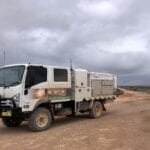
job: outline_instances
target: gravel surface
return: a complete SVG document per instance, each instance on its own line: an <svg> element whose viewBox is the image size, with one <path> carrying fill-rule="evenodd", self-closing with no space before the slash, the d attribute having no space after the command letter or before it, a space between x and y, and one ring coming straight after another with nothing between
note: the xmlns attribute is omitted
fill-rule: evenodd
<svg viewBox="0 0 150 150"><path fill-rule="evenodd" d="M31 132L28 128L27 123L23 123L20 127L14 128L7 128L0 122L0 150L30 150L34 149L39 150L39 149L44 150L101 150L149 150L150 148L150 95L143 93L137 92L125 91L125 94L119 98L113 103L107 104L107 112L103 113L102 117L98 119L89 119L87 114L82 114L77 116L73 118L61 117L56 119L56 121L52 124L51 128L46 131L37 133Z"/></svg>

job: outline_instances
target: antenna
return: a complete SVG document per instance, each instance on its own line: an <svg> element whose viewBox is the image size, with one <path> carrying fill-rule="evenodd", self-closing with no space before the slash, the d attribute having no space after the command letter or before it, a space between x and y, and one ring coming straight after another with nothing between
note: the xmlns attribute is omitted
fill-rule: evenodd
<svg viewBox="0 0 150 150"><path fill-rule="evenodd" d="M3 54L3 59L4 63L3 61L4 65L3 63L4 67L6 63L6 53L4 49Z"/></svg>
<svg viewBox="0 0 150 150"><path fill-rule="evenodd" d="M3 80L4 84L3 91L3 97L5 97L5 78L4 69L3 71ZM6 53L4 49L3 54L3 62L4 60L3 64L5 67L6 61Z"/></svg>
<svg viewBox="0 0 150 150"><path fill-rule="evenodd" d="M70 66L71 72L73 70L72 61L71 57L70 59Z"/></svg>

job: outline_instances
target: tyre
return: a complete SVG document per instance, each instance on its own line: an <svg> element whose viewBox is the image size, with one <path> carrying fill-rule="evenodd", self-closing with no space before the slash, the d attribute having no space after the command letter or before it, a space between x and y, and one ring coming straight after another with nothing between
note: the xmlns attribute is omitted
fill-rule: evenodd
<svg viewBox="0 0 150 150"><path fill-rule="evenodd" d="M31 115L29 119L29 124L28 122L29 128L32 130L30 131L36 132L45 130L49 128L52 122L52 115L50 111L46 108L42 107L38 108L31 114Z"/></svg>
<svg viewBox="0 0 150 150"><path fill-rule="evenodd" d="M96 119L100 117L103 111L103 107L101 102L97 101L95 101L92 108L89 113L90 117L94 119Z"/></svg>
<svg viewBox="0 0 150 150"><path fill-rule="evenodd" d="M13 117L4 117L6 118L2 118L2 123L7 127L16 127L20 125L22 121L21 120L21 119Z"/></svg>

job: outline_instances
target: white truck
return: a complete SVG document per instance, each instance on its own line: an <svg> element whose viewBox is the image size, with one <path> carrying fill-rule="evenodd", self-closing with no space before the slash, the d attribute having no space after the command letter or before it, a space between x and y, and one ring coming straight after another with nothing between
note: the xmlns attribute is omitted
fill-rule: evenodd
<svg viewBox="0 0 150 150"><path fill-rule="evenodd" d="M78 113L89 112L89 116L92 118L99 118L103 111L107 111L104 104L108 102L114 101L115 97L115 92L117 88L117 79L116 75L104 73L89 72L86 70L63 67L44 65L20 64L15 65L10 65L4 66L0 68L0 117L4 125L8 127L15 127L20 125L22 121L28 121L29 128L33 131L40 131L48 129L54 120L55 116L73 116Z"/></svg>

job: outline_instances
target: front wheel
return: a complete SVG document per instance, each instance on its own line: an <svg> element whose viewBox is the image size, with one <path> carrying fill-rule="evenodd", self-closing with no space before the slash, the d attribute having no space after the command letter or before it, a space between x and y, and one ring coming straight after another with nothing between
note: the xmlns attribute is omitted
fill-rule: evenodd
<svg viewBox="0 0 150 150"><path fill-rule="evenodd" d="M100 117L103 111L103 107L101 102L97 101L95 101L92 108L89 113L90 117L94 119L96 119Z"/></svg>
<svg viewBox="0 0 150 150"><path fill-rule="evenodd" d="M10 117L4 117L6 118L2 118L2 123L7 127L16 127L20 125L22 121L20 118Z"/></svg>
<svg viewBox="0 0 150 150"><path fill-rule="evenodd" d="M42 107L38 108L31 114L31 115L29 119L29 127L32 131L37 132L37 131L41 131L45 130L49 128L51 123L52 123L52 115L50 111L46 108Z"/></svg>

